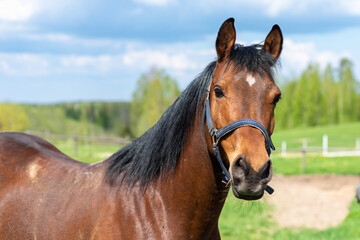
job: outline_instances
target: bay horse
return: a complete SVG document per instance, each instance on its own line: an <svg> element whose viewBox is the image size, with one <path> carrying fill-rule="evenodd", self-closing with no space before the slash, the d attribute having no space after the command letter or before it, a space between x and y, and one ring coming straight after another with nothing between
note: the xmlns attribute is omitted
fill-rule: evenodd
<svg viewBox="0 0 360 240"><path fill-rule="evenodd" d="M270 137L274 128L274 110L281 93L273 78L273 71L282 49L283 36L279 27L275 24L262 45L243 46L235 43L236 35L234 19L230 18L223 23L219 30L216 42L217 59L209 64L199 76L193 80L174 103L167 109L158 122L143 135L102 162L87 164L76 161L59 151L55 146L40 138L22 133L0 133L0 239L139 239L219 239L218 218L231 185L235 196L242 199L254 200L262 197L272 176L272 164L269 157Z"/></svg>

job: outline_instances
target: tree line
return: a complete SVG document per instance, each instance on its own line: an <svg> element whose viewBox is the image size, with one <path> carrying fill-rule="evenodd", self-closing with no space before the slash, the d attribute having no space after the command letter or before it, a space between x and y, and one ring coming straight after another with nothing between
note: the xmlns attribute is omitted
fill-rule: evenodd
<svg viewBox="0 0 360 240"><path fill-rule="evenodd" d="M135 137L139 136L156 123L162 114L175 100L181 94L177 82L162 70L151 69L148 73L143 74L137 81L136 88L133 94L131 102L88 102L62 103L50 105L24 105L4 103L0 104L0 131L24 131L28 129L66 134L93 135L108 135L128 137ZM275 114L276 128L281 129L332 124L340 124L348 122L360 121L360 85L354 76L352 61L343 58L336 69L329 65L323 70L316 64L310 64L299 77L291 79L280 84L282 92L282 99L278 104Z"/></svg>
<svg viewBox="0 0 360 240"><path fill-rule="evenodd" d="M180 93L176 80L171 77L161 70L152 69L147 73L142 75L137 81L136 88L133 94L131 102L107 102L73 103L69 103L58 105L64 109L66 117L85 123L90 123L101 127L106 131L118 136L137 137L141 135L148 129L156 123L164 111L173 103Z"/></svg>
<svg viewBox="0 0 360 240"><path fill-rule="evenodd" d="M348 122L360 121L360 94L359 83L356 79L353 72L353 65L351 61L347 59L342 59L339 64L338 68L334 68L329 64L322 72L318 64L309 64L300 77L292 79L281 86L282 92L282 101L280 101L276 110L276 127L281 129L308 126L313 126L333 124L340 124Z"/></svg>

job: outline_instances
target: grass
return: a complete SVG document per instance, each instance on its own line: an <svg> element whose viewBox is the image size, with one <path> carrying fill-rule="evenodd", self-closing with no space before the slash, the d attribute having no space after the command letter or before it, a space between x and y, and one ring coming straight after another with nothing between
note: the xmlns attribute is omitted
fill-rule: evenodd
<svg viewBox="0 0 360 240"><path fill-rule="evenodd" d="M106 145L86 143L79 144L76 151L74 141L70 139L66 141L52 140L49 141L53 144L61 151L73 158L79 161L87 163L95 163L103 160L110 156L114 153L118 151L122 146L112 145Z"/></svg>
<svg viewBox="0 0 360 240"><path fill-rule="evenodd" d="M273 206L267 204L263 200L257 201L247 201L236 199L230 191L224 207L221 214L219 222L219 227L222 239L228 240L249 239L255 239L253 240L262 239L270 239L273 231L273 226L277 224L270 219L270 216Z"/></svg>
<svg viewBox="0 0 360 240"><path fill-rule="evenodd" d="M289 158L273 157L274 174L292 175L309 174L347 174L356 175L360 174L360 157L345 157L327 158L320 156L308 156L306 159L306 167L303 172L302 165L302 158Z"/></svg>
<svg viewBox="0 0 360 240"><path fill-rule="evenodd" d="M360 139L360 122L356 122L354 123L349 123L341 125L334 125L322 126L307 128L298 128L279 131L275 130L275 131L272 137L273 143L280 149L282 141L286 141L287 145L287 148L300 148L303 144L304 141L306 141L308 146L315 146L319 147L322 146L322 137L324 134L328 135L329 143L329 147L345 147L354 148L356 139Z"/></svg>
<svg viewBox="0 0 360 240"><path fill-rule="evenodd" d="M252 202L248 202L237 199L230 193L221 214L219 224L222 239L227 240L243 239L262 240L266 239L273 240L316 240L350 240L360 239L360 203L359 205L355 199L351 204L349 213L345 220L338 226L319 231L314 229L301 228L293 229L279 227L277 223L270 218L271 213L274 209L263 200Z"/></svg>

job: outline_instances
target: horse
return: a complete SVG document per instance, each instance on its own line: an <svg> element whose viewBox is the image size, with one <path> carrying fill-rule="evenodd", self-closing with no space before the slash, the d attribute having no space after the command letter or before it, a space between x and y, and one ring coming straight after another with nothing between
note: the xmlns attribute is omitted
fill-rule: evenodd
<svg viewBox="0 0 360 240"><path fill-rule="evenodd" d="M136 239L220 239L218 220L230 187L237 198L248 200L260 199L266 191L272 191L268 184L272 177L273 166L269 156L272 147L271 138L274 128L274 109L282 94L272 76L282 49L283 37L279 25L274 25L263 43L246 46L235 43L236 35L233 18L229 18L220 27L215 44L217 56L188 86L177 99L164 113L157 123L141 136L103 161L92 164L81 163L67 156L50 143L38 137L22 133L0 133L0 239Z"/></svg>

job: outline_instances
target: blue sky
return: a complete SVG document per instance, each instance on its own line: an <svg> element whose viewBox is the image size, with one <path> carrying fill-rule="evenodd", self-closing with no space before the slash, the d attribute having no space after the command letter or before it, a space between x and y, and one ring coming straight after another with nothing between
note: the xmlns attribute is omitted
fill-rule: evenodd
<svg viewBox="0 0 360 240"><path fill-rule="evenodd" d="M360 0L305 0L301 1L289 0L258 0L246 1L224 0L197 1L191 0L111 0L107 1L91 0L0 0L0 102L49 103L69 101L78 101L101 100L107 101L130 100L137 79L153 67L163 69L178 81L180 88L184 89L187 85L216 55L214 46L217 32L223 21L230 17L234 17L238 43L249 44L263 41L273 24L279 24L282 29L285 40L278 79L286 79L297 75L311 62L316 62L323 68L329 63L336 68L341 58L346 57L353 61L357 80L360 75Z"/></svg>

